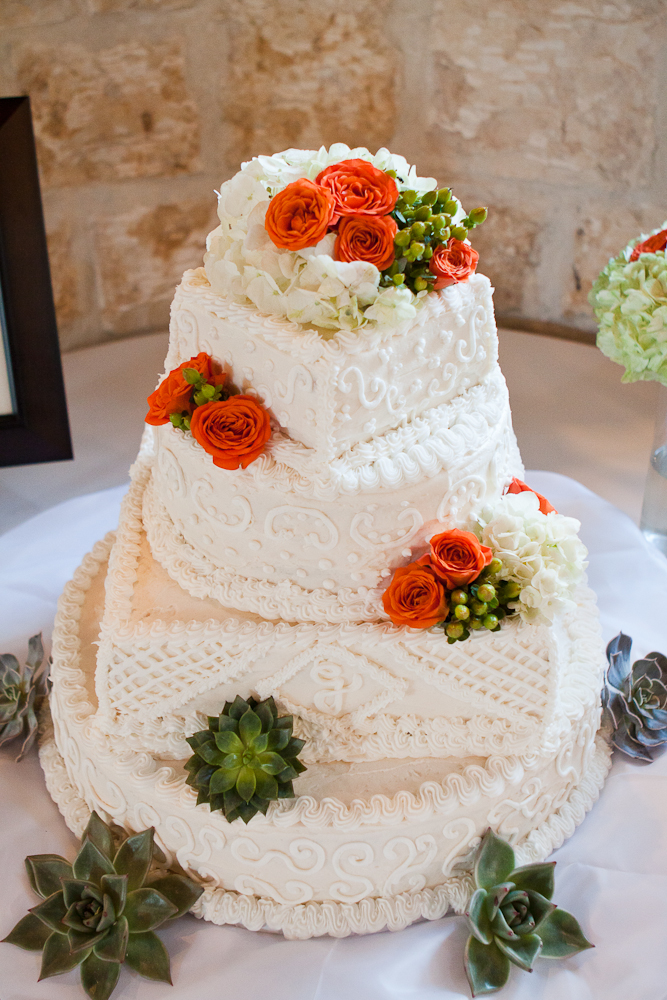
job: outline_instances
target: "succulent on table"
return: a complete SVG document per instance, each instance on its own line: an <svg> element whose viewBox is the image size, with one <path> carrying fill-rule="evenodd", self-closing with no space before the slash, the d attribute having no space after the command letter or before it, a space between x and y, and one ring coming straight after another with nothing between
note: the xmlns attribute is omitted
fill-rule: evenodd
<svg viewBox="0 0 667 1000"><path fill-rule="evenodd" d="M295 797L292 781L306 769L297 756L305 742L292 736L293 723L292 716L279 717L273 697L260 702L250 696L247 700L237 696L234 702L227 702L219 716L208 718L208 728L186 739L195 753L185 764L188 773L187 783L198 791L197 804L209 803L211 810L221 810L229 822L241 817L245 824L258 812L265 814L270 803L278 799Z"/></svg>
<svg viewBox="0 0 667 1000"><path fill-rule="evenodd" d="M538 863L516 868L513 848L489 829L483 837L475 856L474 874L475 886L466 914L471 931L465 950L464 964L473 997L496 992L506 984L512 964L530 972L537 957L563 958L594 946L585 938L575 918L551 902L554 888L554 863Z"/></svg>
<svg viewBox="0 0 667 1000"><path fill-rule="evenodd" d="M603 718L612 728L611 743L623 753L633 758L650 761L667 747L667 656L657 652L651 652L630 666L632 639L621 632L609 642L606 652L609 664L602 693Z"/></svg>
<svg viewBox="0 0 667 1000"><path fill-rule="evenodd" d="M188 912L204 890L185 876L166 872L150 872L152 861L161 854L154 843L154 828L127 837L117 847L111 829L94 811L83 836L81 848L72 864L60 856L49 854L26 857L25 864L32 888L43 899L23 917L4 940L27 950L42 951L40 980L67 972L79 966L83 989L94 1000L107 1000L116 986L123 963L149 979L171 983L169 955L154 929Z"/></svg>
<svg viewBox="0 0 667 1000"><path fill-rule="evenodd" d="M0 654L0 746L16 738L21 738L23 742L16 760L20 760L33 744L37 733L37 720L36 713L47 692L48 662L44 662L44 652L41 634L30 637L28 655L25 665L21 666L13 653Z"/></svg>

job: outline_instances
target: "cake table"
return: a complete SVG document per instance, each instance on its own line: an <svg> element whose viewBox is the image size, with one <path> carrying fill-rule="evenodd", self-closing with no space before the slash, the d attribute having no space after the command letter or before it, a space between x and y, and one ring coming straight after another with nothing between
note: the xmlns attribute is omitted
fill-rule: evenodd
<svg viewBox="0 0 667 1000"><path fill-rule="evenodd" d="M667 756L647 768L617 757L600 799L573 837L555 854L558 903L575 914L597 949L560 963L538 962L532 977L514 971L502 996L510 1000L569 997L596 1000L654 999L662 994L667 973L665 889L667 885ZM396 934L384 933L336 940L326 937L305 941L286 941L282 936L211 925L188 918L162 934L172 955L173 1000L220 994L279 1000L337 1000L347 996L375 1000L452 1000L469 996L461 959L467 931L462 919L449 918L418 924ZM590 550L589 582L597 593L605 642L622 629L634 639L633 654L637 657L652 649L667 650L667 623L664 609L667 592L667 561L648 546L627 517L574 481L551 473L527 473L529 485L550 497L559 510L582 521L582 539ZM41 628L48 637L58 595L86 551L116 523L123 487L66 502L0 538L0 649L23 655L27 637ZM0 828L5 884L0 913L0 929L9 930L32 899L21 863L27 853L57 852L71 856L75 843L49 798L35 752L17 766L7 750L0 755L2 822ZM0 999L5 1000L58 1000L79 993L76 972L37 984L38 962L34 954L7 948L0 952ZM168 994L163 985L150 983L124 972L119 985L118 997L163 998Z"/></svg>

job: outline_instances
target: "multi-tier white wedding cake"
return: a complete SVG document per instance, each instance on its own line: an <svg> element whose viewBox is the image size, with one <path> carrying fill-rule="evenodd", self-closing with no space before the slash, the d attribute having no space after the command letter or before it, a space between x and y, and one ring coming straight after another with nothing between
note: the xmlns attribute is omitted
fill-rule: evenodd
<svg viewBox="0 0 667 1000"><path fill-rule="evenodd" d="M485 216L480 209L466 215L451 192L418 175L401 157L336 146L316 153L296 151L255 159L223 186L219 198L220 226L210 235L204 268L186 272L173 300L166 374L150 400L149 422L116 533L97 544L63 594L54 633L51 706L54 733L41 746L50 791L72 829L80 833L91 809L131 830L153 825L166 856L206 886L196 912L214 922L273 928L295 937L372 931L463 908L470 892L469 857L488 825L513 843L520 863L543 859L573 831L597 796L608 767L608 749L597 735L604 657L593 596L583 578L585 552L575 533L578 526L525 486L497 349L491 285L477 270L468 234ZM300 766L279 757L288 737L271 737L269 715L250 725L263 702L291 717Z"/></svg>

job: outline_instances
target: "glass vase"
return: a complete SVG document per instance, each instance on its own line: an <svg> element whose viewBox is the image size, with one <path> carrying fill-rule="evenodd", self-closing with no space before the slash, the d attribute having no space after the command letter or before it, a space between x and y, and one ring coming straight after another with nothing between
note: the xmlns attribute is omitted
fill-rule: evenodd
<svg viewBox="0 0 667 1000"><path fill-rule="evenodd" d="M640 525L643 534L657 549L667 556L667 387L659 383L658 393L655 434L647 476Z"/></svg>

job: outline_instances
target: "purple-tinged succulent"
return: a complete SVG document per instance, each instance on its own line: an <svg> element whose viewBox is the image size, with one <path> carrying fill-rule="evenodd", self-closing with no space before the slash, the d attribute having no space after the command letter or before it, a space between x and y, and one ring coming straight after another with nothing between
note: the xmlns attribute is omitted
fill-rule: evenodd
<svg viewBox="0 0 667 1000"><path fill-rule="evenodd" d="M9 653L0 655L0 747L16 738L22 738L22 745L16 760L20 760L33 744L37 733L37 713L41 702L47 693L48 662L44 662L44 652L40 633L30 638L28 655L25 666L21 666L15 656Z"/></svg>
<svg viewBox="0 0 667 1000"><path fill-rule="evenodd" d="M667 656L657 652L651 652L630 666L631 638L621 632L608 644L606 652L609 663L602 692L603 718L613 728L611 740L614 747L630 757L650 762L659 753L667 748Z"/></svg>

